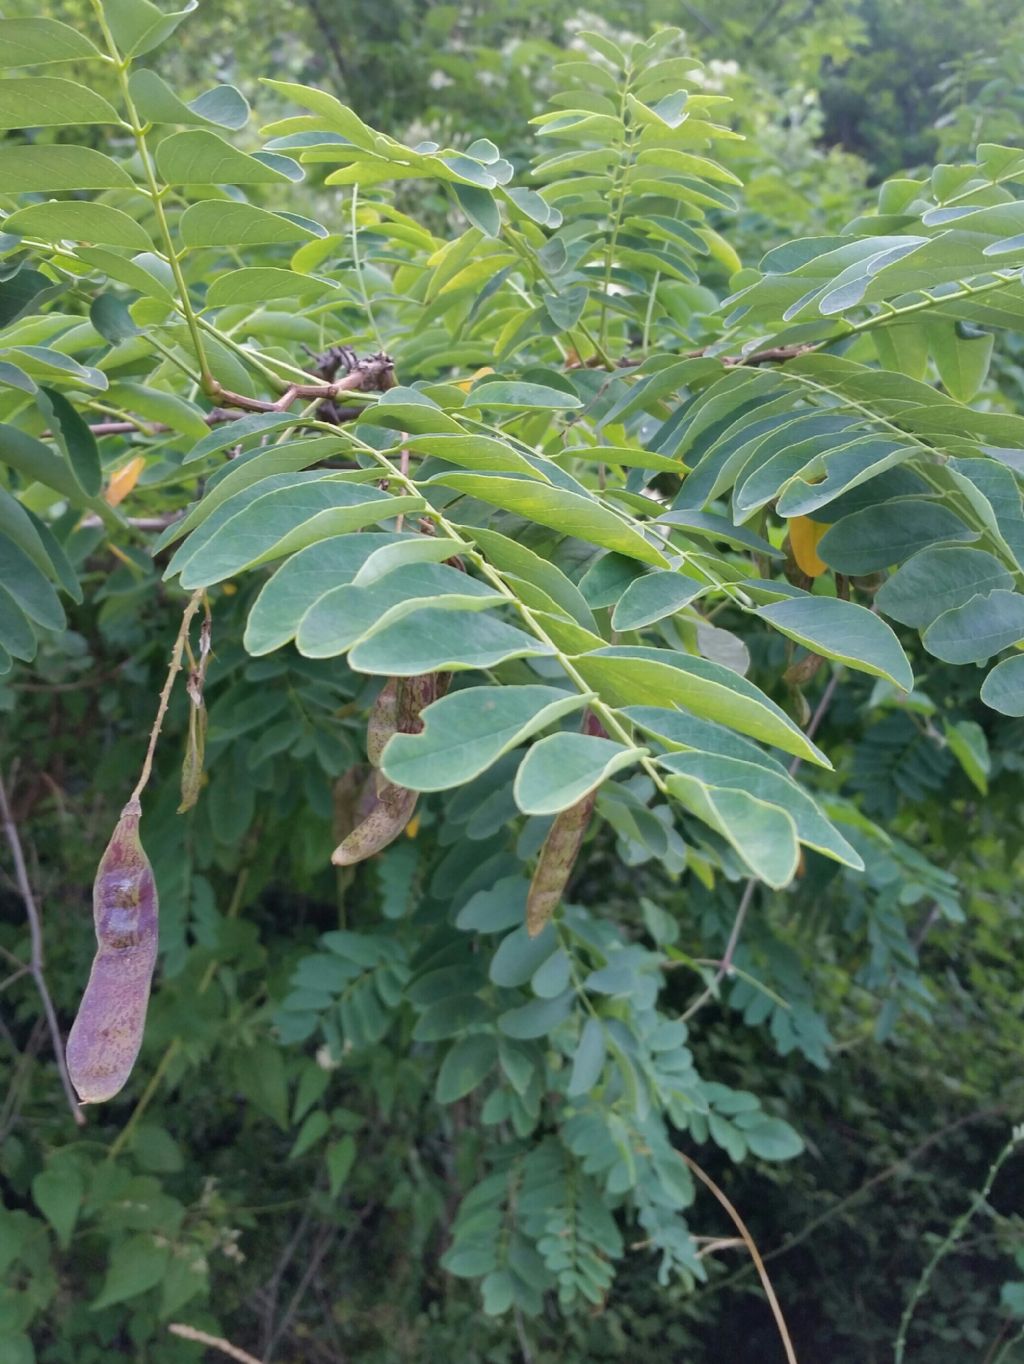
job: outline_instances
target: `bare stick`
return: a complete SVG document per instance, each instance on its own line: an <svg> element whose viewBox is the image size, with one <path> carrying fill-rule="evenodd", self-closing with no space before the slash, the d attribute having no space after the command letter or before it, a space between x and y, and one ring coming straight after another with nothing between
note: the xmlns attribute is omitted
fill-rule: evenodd
<svg viewBox="0 0 1024 1364"><path fill-rule="evenodd" d="M69 1078L64 1055L64 1046L55 1010L45 978L43 966L43 943L41 921L28 877L20 836L11 810L3 780L0 776L0 813L6 838L11 850L18 889L24 904L30 927L31 943L31 955L28 967L41 998L59 1073L73 1119L78 1126L83 1126L85 1121Z"/></svg>
<svg viewBox="0 0 1024 1364"><path fill-rule="evenodd" d="M170 1323L167 1329L170 1333L178 1337L208 1346L239 1362L239 1364L263 1364L256 1357L223 1338L214 1336L196 1328L180 1323Z"/></svg>
<svg viewBox="0 0 1024 1364"><path fill-rule="evenodd" d="M735 1207L709 1175L687 1154L679 1152L680 1156L689 1168L709 1190L729 1215L746 1245L760 1277L782 1341L788 1364L798 1364L782 1311L758 1249L750 1233Z"/></svg>
<svg viewBox="0 0 1024 1364"><path fill-rule="evenodd" d="M140 776L130 798L137 802L151 775L153 759L175 679L182 666L182 658L191 623L202 601L204 593L203 589L197 589L191 597L184 611L176 640L173 646L169 668L161 694L157 713L151 732L147 751Z"/></svg>

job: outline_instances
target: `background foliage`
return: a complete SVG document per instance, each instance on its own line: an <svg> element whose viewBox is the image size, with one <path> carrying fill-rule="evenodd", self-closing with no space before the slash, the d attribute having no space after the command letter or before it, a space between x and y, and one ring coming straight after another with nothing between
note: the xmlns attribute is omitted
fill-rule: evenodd
<svg viewBox="0 0 1024 1364"><path fill-rule="evenodd" d="M746 4L677 7L652 0L579 12L556 4L203 6L150 53L146 0L107 4L115 44L168 84L131 85L152 160L208 363L223 388L257 403L333 344L393 354L399 385L341 426L310 400L306 424L209 424L200 366L132 131L48 80L72 80L125 113L115 64L78 57L9 71L0 162L4 209L2 322L0 765L42 913L46 977L66 1033L94 950L86 906L95 864L137 775L187 589L208 588L214 628L204 786L194 810L178 815L190 709L183 687L173 699L142 826L162 897L160 976L131 1085L76 1130L63 1097L33 976L25 908L12 877L2 881L1 1339L5 1359L190 1361L202 1351L166 1331L183 1319L275 1360L698 1360L782 1356L757 1280L721 1209L691 1181L672 1147L694 1154L738 1206L765 1254L801 1359L887 1360L909 1292L1020 1116L1019 782L1024 753L1018 655L1022 538L1019 336L1023 154L1016 150L1023 35L1016 5ZM454 662L466 667L444 707L487 684L524 719L478 769L454 748L480 701L385 757L385 776L425 790L410 828L367 864L333 869L380 679ZM1011 1360L1020 1326L1021 1170L1012 1160L914 1314L907 1358ZM552 815L608 774L559 925L531 941L521 927L529 875ZM346 586L401 513L409 561L365 586ZM425 511L466 542L459 573L416 530ZM714 725L683 730L668 652ZM833 770L787 772L810 719ZM68 4L53 15L103 45L93 6ZM426 612L365 634L379 613L412 595ZM210 165L211 136L271 159ZM595 692L608 739L578 734L584 696ZM714 979L746 897L734 973ZM281 81L330 91L365 122L312 98ZM183 547L169 521L194 502ZM80 419L130 427L91 439ZM783 363L726 363L777 348Z"/></svg>

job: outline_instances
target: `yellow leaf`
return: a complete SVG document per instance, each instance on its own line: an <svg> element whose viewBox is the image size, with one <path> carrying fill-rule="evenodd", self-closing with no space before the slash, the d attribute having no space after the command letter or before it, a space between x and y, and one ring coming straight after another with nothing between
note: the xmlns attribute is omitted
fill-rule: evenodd
<svg viewBox="0 0 1024 1364"><path fill-rule="evenodd" d="M493 367L487 366L479 369L466 380L457 382L457 387L468 393L475 382L486 375L495 373Z"/></svg>
<svg viewBox="0 0 1024 1364"><path fill-rule="evenodd" d="M789 520L789 535L792 554L799 568L812 579L826 572L828 567L818 554L817 545L829 528L827 524L813 521L809 517L800 515Z"/></svg>
<svg viewBox="0 0 1024 1364"><path fill-rule="evenodd" d="M741 259L728 241L717 232L710 228L697 229L698 235L702 237L709 249L711 256L728 271L729 275L735 274L743 268Z"/></svg>
<svg viewBox="0 0 1024 1364"><path fill-rule="evenodd" d="M135 487L142 472L145 467L145 459L141 456L136 456L111 476L108 486L104 494L104 499L111 507L115 507L121 503Z"/></svg>
<svg viewBox="0 0 1024 1364"><path fill-rule="evenodd" d="M411 839L416 837L420 826L420 818L417 813L407 824L405 830L406 836Z"/></svg>

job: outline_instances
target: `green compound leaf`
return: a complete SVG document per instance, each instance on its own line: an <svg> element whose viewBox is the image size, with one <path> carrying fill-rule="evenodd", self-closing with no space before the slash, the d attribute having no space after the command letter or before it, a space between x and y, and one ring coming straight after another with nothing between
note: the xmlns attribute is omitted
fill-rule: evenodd
<svg viewBox="0 0 1024 1364"><path fill-rule="evenodd" d="M826 767L832 767L828 759L762 691L726 667L672 650L643 647L613 646L580 656L574 663L580 673L610 704L681 708Z"/></svg>
<svg viewBox="0 0 1024 1364"><path fill-rule="evenodd" d="M708 589L709 584L681 571L661 570L636 578L630 583L614 608L611 623L613 629L620 632L640 629L680 610Z"/></svg>
<svg viewBox="0 0 1024 1364"><path fill-rule="evenodd" d="M471 687L457 691L431 704L422 713L423 729L418 735L395 734L384 749L381 765L385 776L394 783L418 791L437 791L460 785L485 772L497 759L527 738L587 704L592 696L569 693L545 685Z"/></svg>
<svg viewBox="0 0 1024 1364"><path fill-rule="evenodd" d="M914 681L910 663L892 629L874 613L855 603L827 597L801 596L759 607L756 614L787 636L814 652L870 674L886 678L908 692L912 689Z"/></svg>
<svg viewBox="0 0 1024 1364"><path fill-rule="evenodd" d="M946 611L965 604L977 594L984 595L995 589L1007 589L1013 587L1013 575L991 554L983 550L965 547L926 548L908 560L882 585L875 599L880 611L903 624L924 630Z"/></svg>
<svg viewBox="0 0 1024 1364"><path fill-rule="evenodd" d="M733 848L754 876L775 888L781 888L791 881L798 867L799 849L794 820L785 809L755 797L743 790L717 787L690 775L672 775L667 780L668 788L680 802L721 835Z"/></svg>
<svg viewBox="0 0 1024 1364"><path fill-rule="evenodd" d="M297 631L296 644L299 652L308 657L319 658L337 656L378 631L426 607L437 610L466 612L491 609L504 605L506 599L501 593L443 563L411 563L398 567L378 580L365 585L351 584L334 588L319 599L304 616Z"/></svg>
<svg viewBox="0 0 1024 1364"><path fill-rule="evenodd" d="M518 769L514 785L514 798L519 809L529 815L551 815L574 805L614 773L640 760L647 751L588 734L563 732L546 737L532 746Z"/></svg>
<svg viewBox="0 0 1024 1364"><path fill-rule="evenodd" d="M984 596L976 595L967 602L946 612L935 620L922 635L922 641L930 653L946 662L956 664L981 663L1024 638L1024 596L1008 590L997 589Z"/></svg>
<svg viewBox="0 0 1024 1364"><path fill-rule="evenodd" d="M983 702L992 709L1006 715L1016 717L1024 716L1024 655L1017 655L1002 661L993 668L983 682L980 695Z"/></svg>
<svg viewBox="0 0 1024 1364"><path fill-rule="evenodd" d="M355 671L392 676L408 676L437 671L453 671L491 667L510 659L550 655L552 647L488 614L471 614L424 608L414 617L407 617L376 633L356 646L349 655L349 664Z"/></svg>
<svg viewBox="0 0 1024 1364"><path fill-rule="evenodd" d="M29 78L0 79L0 129L19 129L39 127L96 124L115 124L120 121L116 110L101 96L84 86L72 81L59 78L37 76ZM0 25L0 44L4 41L4 29L10 20ZM4 65L8 64L8 48L2 47Z"/></svg>
<svg viewBox="0 0 1024 1364"><path fill-rule="evenodd" d="M553 488L535 481L488 474L446 472L432 477L427 485L442 484L543 525L657 566L667 566L664 556L640 531L594 498L562 488Z"/></svg>

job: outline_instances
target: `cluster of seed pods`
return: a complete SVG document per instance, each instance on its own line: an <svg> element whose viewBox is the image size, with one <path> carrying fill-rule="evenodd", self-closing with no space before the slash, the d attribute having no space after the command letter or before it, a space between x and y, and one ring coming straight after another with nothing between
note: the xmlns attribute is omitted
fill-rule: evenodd
<svg viewBox="0 0 1024 1364"><path fill-rule="evenodd" d="M93 887L93 909L97 948L85 992L67 1042L66 1055L69 1076L83 1104L102 1102L116 1095L127 1081L141 1046L158 942L158 899L152 868L139 838L140 802L132 798L124 808L99 865Z"/></svg>

